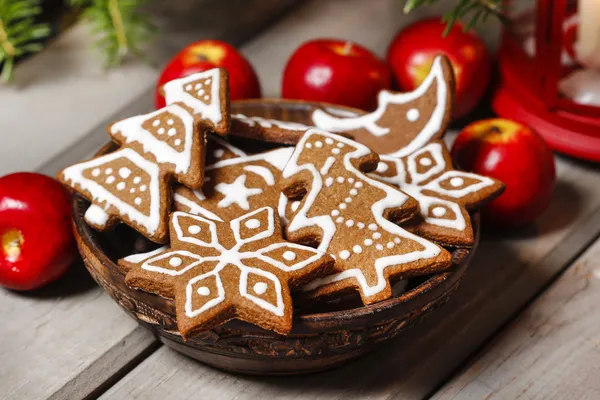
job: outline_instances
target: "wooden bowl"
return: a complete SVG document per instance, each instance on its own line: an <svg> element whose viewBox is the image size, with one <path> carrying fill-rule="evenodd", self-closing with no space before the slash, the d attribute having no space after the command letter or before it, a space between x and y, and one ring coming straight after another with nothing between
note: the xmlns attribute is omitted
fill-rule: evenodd
<svg viewBox="0 0 600 400"><path fill-rule="evenodd" d="M245 322L233 320L214 330L194 336L184 341L177 331L174 302L156 295L128 288L124 281L124 275L116 264L117 260L132 253L149 250L149 242L127 226L121 225L111 232L96 232L85 223L84 214L90 203L75 194L73 202L73 212L76 239L85 264L91 275L122 308L166 345L189 356L215 367L230 371L252 374L299 374L332 368L368 352L376 345L388 341L419 321L425 314L444 304L456 289L465 272L478 240L471 249L452 249L453 266L445 272L421 278L409 279L406 291L390 299L366 307L356 301L357 296L328 303L318 304L312 308L296 310L291 333L286 336L263 330ZM308 122L308 112L312 110L311 103L279 101L252 101L233 104L234 111L246 114L302 122ZM476 234L479 227L479 215L473 215L473 223ZM115 144L108 144L99 153L115 150Z"/></svg>

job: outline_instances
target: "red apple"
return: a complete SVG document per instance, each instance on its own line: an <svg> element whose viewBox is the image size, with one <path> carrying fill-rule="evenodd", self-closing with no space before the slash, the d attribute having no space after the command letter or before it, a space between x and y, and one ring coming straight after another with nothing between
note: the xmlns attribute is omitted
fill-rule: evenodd
<svg viewBox="0 0 600 400"><path fill-rule="evenodd" d="M202 40L191 44L180 51L164 68L156 85L155 98L155 105L157 109L165 106L165 100L160 90L166 82L195 73L218 67L226 68L229 77L230 93L230 99L235 100L261 97L261 88L256 73L248 60L229 44L218 40Z"/></svg>
<svg viewBox="0 0 600 400"><path fill-rule="evenodd" d="M523 225L533 221L542 214L549 204L556 182L554 157L544 140L530 128L514 121L499 118L479 121L469 125L460 132L452 148L453 159L461 168L498 179L505 183L506 189L503 195L492 201L484 211L486 218L499 226L513 227Z"/></svg>
<svg viewBox="0 0 600 400"><path fill-rule="evenodd" d="M453 67L456 78L456 95L453 116L459 118L466 115L478 105L488 85L491 72L491 58L483 41L472 31L464 32L462 25L458 23L454 25L447 36L443 36L446 25L438 18L431 18L414 23L398 33L389 47L387 57L397 89L403 91L411 91L418 87L428 74L436 54L445 54L449 59Z"/></svg>
<svg viewBox="0 0 600 400"><path fill-rule="evenodd" d="M38 288L55 280L63 274L74 260L77 253L71 226L71 218L70 195L58 181L40 174L23 172L0 177L0 285L15 290L30 290Z"/></svg>
<svg viewBox="0 0 600 400"><path fill-rule="evenodd" d="M384 62L367 49L355 43L349 41L333 39L316 39L303 44L293 53L284 70L282 85L282 98L325 102L343 105L368 110L374 109L377 105L377 95L380 90L390 88L391 83L389 70Z"/></svg>

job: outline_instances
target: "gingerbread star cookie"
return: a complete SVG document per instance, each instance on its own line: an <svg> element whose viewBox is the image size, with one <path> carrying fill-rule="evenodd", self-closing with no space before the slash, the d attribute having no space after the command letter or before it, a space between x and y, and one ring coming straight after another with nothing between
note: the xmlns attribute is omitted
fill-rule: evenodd
<svg viewBox="0 0 600 400"><path fill-rule="evenodd" d="M500 195L504 189L503 183L495 179L453 169L449 153L443 142L439 141L427 145L405 157L399 158L382 155L376 171L372 175L383 181L393 184L419 202L421 218L406 228L419 235L445 245L458 246L471 246L474 240L472 227L468 211L474 210Z"/></svg>
<svg viewBox="0 0 600 400"><path fill-rule="evenodd" d="M392 294L390 278L401 278L438 272L451 266L451 254L437 245L405 230L391 221L402 221L414 215L418 210L418 205L414 199L389 185L371 178L367 174L376 168L380 157L364 145L343 137L313 128L304 134L283 172L283 193L297 202L289 217L286 231L288 240L298 243L318 245L318 249L327 252L336 258L335 274L316 280L303 288L316 297L356 288L359 292L365 305L388 299Z"/></svg>
<svg viewBox="0 0 600 400"><path fill-rule="evenodd" d="M405 93L396 93L385 90L381 91L378 96L378 108L371 113L358 116L341 116L324 109L317 109L312 114L312 121L315 126L330 132L345 132L359 142L364 144L377 153L400 157L408 155L432 140L439 139L446 130L450 122L454 93L454 77L452 67L448 59L444 56L437 56L434 60L430 72L418 88L411 92Z"/></svg>
<svg viewBox="0 0 600 400"><path fill-rule="evenodd" d="M177 324L180 332L184 337L213 328L235 318L284 334L290 331L292 324L292 305L289 286L296 287L328 272L333 262L332 258L319 250L283 241L278 215L273 208L263 207L228 221L223 214L218 221L182 212L173 213L171 219L171 243L168 249L143 258L139 263L132 265L126 276L126 283L131 287L175 299Z"/></svg>

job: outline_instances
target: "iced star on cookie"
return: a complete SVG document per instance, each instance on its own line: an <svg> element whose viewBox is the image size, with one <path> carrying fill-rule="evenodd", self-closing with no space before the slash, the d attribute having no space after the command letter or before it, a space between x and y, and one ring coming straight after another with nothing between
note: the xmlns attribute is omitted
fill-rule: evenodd
<svg viewBox="0 0 600 400"><path fill-rule="evenodd" d="M351 288L358 290L364 303L369 304L389 298L392 294L389 278L402 278L442 271L451 265L451 258L448 252L434 243L410 233L391 221L403 221L417 213L418 206L414 199L387 184L378 181L365 174L375 169L379 160L378 156L365 146L352 140L316 129L311 129L304 134L283 172L282 188L285 195L293 201L290 206L280 205L280 214L284 209L288 211L287 238L293 242L317 244L318 248L336 257L335 274L316 280L303 288L315 297L344 291Z"/></svg>
<svg viewBox="0 0 600 400"><path fill-rule="evenodd" d="M250 196L257 195L262 193L262 189L256 188L250 188L246 187L246 175L240 175L232 184L222 183L217 184L214 188L217 192L221 193L224 197L218 203L219 207L227 207L235 203L241 208L247 211L250 207L248 199Z"/></svg>
<svg viewBox="0 0 600 400"><path fill-rule="evenodd" d="M192 190L181 185L175 189L175 210L201 215L215 220L224 215L228 218L235 218L248 212L264 206L276 207L280 196L279 183L281 176L281 171L293 152L293 148L282 148L249 156L232 157L218 161L214 164L205 167L206 179L201 189Z"/></svg>
<svg viewBox="0 0 600 400"><path fill-rule="evenodd" d="M296 287L329 272L333 261L331 257L319 250L284 241L282 235L278 216L273 208L263 207L234 219L221 222L182 212L173 213L171 219L171 243L168 249L156 252L147 257L129 258L122 261L130 267L125 281L130 287L175 299L177 323L180 332L185 338L196 332L209 330L233 318L237 318L280 333L289 333L292 323L292 306L289 287Z"/></svg>

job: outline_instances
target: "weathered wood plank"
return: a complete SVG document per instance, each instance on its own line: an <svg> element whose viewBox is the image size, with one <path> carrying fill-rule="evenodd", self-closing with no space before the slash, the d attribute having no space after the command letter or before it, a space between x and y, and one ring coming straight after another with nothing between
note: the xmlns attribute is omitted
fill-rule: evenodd
<svg viewBox="0 0 600 400"><path fill-rule="evenodd" d="M600 241L598 241L587 251L541 296L522 313L509 327L481 352L478 358L440 390L433 398L441 400L472 398L501 399L600 399L600 320L600 271L598 260L600 256Z"/></svg>
<svg viewBox="0 0 600 400"><path fill-rule="evenodd" d="M0 386L2 399L82 398L96 394L156 347L154 338L123 313L115 303L94 284L82 265L77 265L67 276L47 289L30 294L22 294L0 289ZM60 168L89 154L108 140L104 128L108 120L149 110L152 106L152 90L144 90L156 80L156 71L146 66L134 65L105 74L97 67L98 59L88 53L89 41L82 40L82 28L76 27L60 38L42 53L18 67L17 86L0 92L0 117L3 131L11 136L6 135L0 158L0 174L16 169L32 169L41 164L69 142L77 141L69 151L42 165L40 171L52 175ZM227 3L205 0L200 3L186 0L191 10L186 16L203 15L171 31L163 32L155 58L160 62L188 42L202 38L220 38L241 44L297 0L281 0L255 1L237 0ZM238 21L229 14L231 5L237 5L243 14ZM22 81L28 77L32 86L23 88ZM178 23L165 12L166 23ZM127 105L144 91L143 98ZM30 146L28 151L22 151L25 143ZM250 12L242 5L255 7Z"/></svg>

